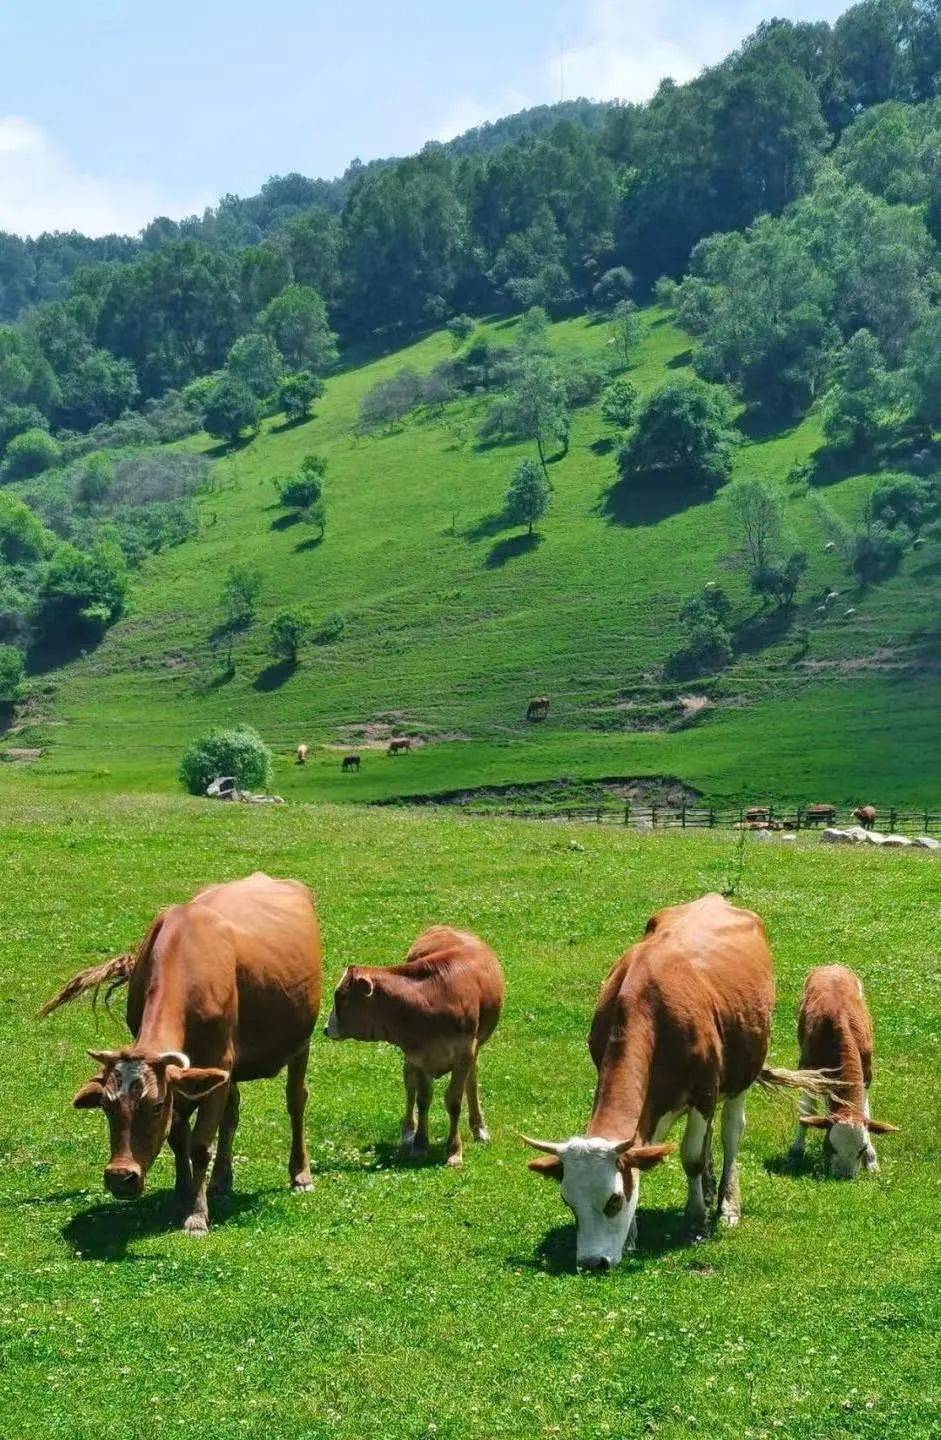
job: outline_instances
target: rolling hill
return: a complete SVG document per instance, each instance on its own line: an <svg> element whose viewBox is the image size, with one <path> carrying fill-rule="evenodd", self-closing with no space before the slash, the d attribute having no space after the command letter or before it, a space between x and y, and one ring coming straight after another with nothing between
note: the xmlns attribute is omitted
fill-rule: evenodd
<svg viewBox="0 0 941 1440"><path fill-rule="evenodd" d="M501 516L503 493L525 446L480 446L475 435L487 398L454 400L435 416L420 411L390 433L366 436L357 430L359 402L370 386L405 365L424 372L450 352L450 336L439 331L398 352L348 362L332 379L312 421L292 428L276 416L248 445L221 455L204 436L191 443L217 458L213 492L201 495L199 536L147 562L136 578L131 612L94 651L34 680L31 699L9 744L46 750L29 779L65 789L174 788L180 752L208 725L242 720L257 725L279 756L275 786L298 797L373 800L560 779L673 777L716 801L771 796L777 799L933 803L941 794L941 747L938 742L941 539L931 534L892 580L859 593L839 555L828 553L820 499L833 515L854 519L874 477L851 473L821 488L794 471L821 443L816 414L785 431L747 435L736 457L735 477L762 476L781 490L789 533L810 555L810 566L790 625L763 614L729 557L735 547L724 492L704 503L647 501L618 487L610 434L594 405L574 411L569 454L552 465L554 502L532 545ZM736 603L737 659L722 676L708 682L664 683L662 663L681 638L678 607L711 580L719 581ZM220 675L210 639L225 571L235 561L256 564L264 577L258 623L239 644L235 676ZM304 607L316 621L336 611L346 622L337 642L307 648L296 670L273 663L265 650L265 622L283 605ZM665 310L650 307L630 377L641 393L687 370L690 343ZM328 525L324 539L280 510L273 483L314 449L327 458ZM581 316L552 325L549 342L557 353L603 350L608 328ZM422 739L414 754L392 762L381 743L393 727ZM530 694L552 695L551 717L538 727L524 720ZM361 745L367 750L359 776L341 776L337 750ZM314 750L305 770L289 763L302 739ZM822 593L842 592L826 618L815 613ZM516 320L489 326L495 338L512 338ZM4 784L16 783L26 767L3 766Z"/></svg>

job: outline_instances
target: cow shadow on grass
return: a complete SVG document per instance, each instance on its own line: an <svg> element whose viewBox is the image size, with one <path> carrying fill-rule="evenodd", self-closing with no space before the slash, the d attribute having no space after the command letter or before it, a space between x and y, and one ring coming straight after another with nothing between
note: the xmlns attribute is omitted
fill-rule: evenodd
<svg viewBox="0 0 941 1440"><path fill-rule="evenodd" d="M426 1169L445 1169L446 1149L444 1142L432 1142L426 1151L417 1152L406 1148L399 1142L377 1142L373 1148L377 1169L421 1170Z"/></svg>
<svg viewBox="0 0 941 1440"><path fill-rule="evenodd" d="M801 1158L794 1158L788 1149L780 1154L767 1157L763 1160L764 1169L769 1175L794 1181L807 1181L816 1182L829 1178L819 1155L806 1152Z"/></svg>
<svg viewBox="0 0 941 1440"><path fill-rule="evenodd" d="M628 1272L644 1268L644 1264L671 1251L691 1248L695 1242L691 1239L682 1209L665 1208L643 1209L638 1218L638 1236L636 1250L624 1254L619 1270ZM576 1227L572 1224L561 1224L548 1231L532 1254L509 1256L506 1263L513 1269L526 1268L558 1274L570 1274L576 1271Z"/></svg>
<svg viewBox="0 0 941 1440"><path fill-rule="evenodd" d="M170 1234L181 1230L180 1212L172 1191L157 1191L130 1202L103 1201L73 1215L61 1229L62 1237L77 1259L105 1261L134 1261L145 1258L127 1253L131 1244L162 1234ZM222 1197L210 1197L210 1227L218 1227L255 1209L260 1201L260 1194L248 1192Z"/></svg>

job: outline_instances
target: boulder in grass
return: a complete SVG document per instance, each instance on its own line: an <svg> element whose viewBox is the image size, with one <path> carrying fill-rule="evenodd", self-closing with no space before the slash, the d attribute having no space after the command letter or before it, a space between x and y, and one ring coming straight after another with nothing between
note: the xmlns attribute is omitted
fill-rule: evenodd
<svg viewBox="0 0 941 1440"><path fill-rule="evenodd" d="M933 837L925 835L914 837L912 842L913 846L930 850L934 850L941 849L941 841Z"/></svg>
<svg viewBox="0 0 941 1440"><path fill-rule="evenodd" d="M912 841L909 837L896 834L892 834L883 837L881 843L884 848L902 848L911 847Z"/></svg>
<svg viewBox="0 0 941 1440"><path fill-rule="evenodd" d="M821 843L832 844L851 844L855 841L848 831L833 827L828 827L821 834Z"/></svg>

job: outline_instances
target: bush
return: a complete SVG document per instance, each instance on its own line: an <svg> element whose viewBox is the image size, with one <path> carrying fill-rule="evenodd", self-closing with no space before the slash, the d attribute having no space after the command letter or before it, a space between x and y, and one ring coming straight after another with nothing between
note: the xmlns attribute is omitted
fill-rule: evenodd
<svg viewBox="0 0 941 1440"><path fill-rule="evenodd" d="M726 667L731 661L733 653L731 639L727 630L714 618L704 618L690 627L686 643L669 656L665 668L668 676L676 678L688 678L713 673Z"/></svg>
<svg viewBox="0 0 941 1440"><path fill-rule="evenodd" d="M221 602L227 625L234 628L244 628L254 620L257 610L257 603L262 587L262 579L260 571L256 567L244 564L237 564L229 567L221 594Z"/></svg>
<svg viewBox="0 0 941 1440"><path fill-rule="evenodd" d="M26 431L47 428L47 421L35 405L5 404L0 407L0 454L4 451L14 437Z"/></svg>
<svg viewBox="0 0 941 1440"><path fill-rule="evenodd" d="M14 436L7 447L3 468L4 478L10 480L33 477L57 465L61 459L60 447L47 431L39 428L32 428Z"/></svg>
<svg viewBox="0 0 941 1440"><path fill-rule="evenodd" d="M618 266L606 271L592 288L592 297L595 305L601 310L610 309L619 302L629 298L634 288L635 279L632 273L626 267Z"/></svg>
<svg viewBox="0 0 941 1440"><path fill-rule="evenodd" d="M880 520L875 520L864 530L855 536L851 561L851 569L854 576L861 585L875 583L892 575L898 568L902 558L911 541L911 533L905 525L897 524L890 528Z"/></svg>
<svg viewBox="0 0 941 1440"><path fill-rule="evenodd" d="M276 658L296 665L300 648L310 629L310 622L306 617L295 611L284 610L278 613L270 622L268 647L270 653Z"/></svg>
<svg viewBox="0 0 941 1440"><path fill-rule="evenodd" d="M0 706L10 705L17 699L25 671L25 656L21 650L9 644L0 644Z"/></svg>
<svg viewBox="0 0 941 1440"><path fill-rule="evenodd" d="M887 477L878 484L872 494L870 502L872 517L891 529L903 524L916 536L938 505L934 489L929 482L905 475Z"/></svg>
<svg viewBox="0 0 941 1440"><path fill-rule="evenodd" d="M784 561L770 561L753 569L750 576L751 589L759 596L773 599L779 607L784 608L793 604L799 583L807 568L808 558L804 552L795 551Z"/></svg>
<svg viewBox="0 0 941 1440"><path fill-rule="evenodd" d="M224 374L214 386L208 397L203 417L203 427L210 436L232 443L237 440L245 429L257 429L260 417L259 404L254 394L242 381L231 375Z"/></svg>
<svg viewBox="0 0 941 1440"><path fill-rule="evenodd" d="M117 620L123 612L128 584L126 560L118 545L101 540L86 552L70 544L59 545L46 568L39 589L39 617L42 630L48 639L70 638L83 635L95 636Z"/></svg>
<svg viewBox="0 0 941 1440"><path fill-rule="evenodd" d="M307 416L314 401L324 393L324 382L308 371L300 371L286 377L281 383L278 394L278 403L281 410L290 420L299 421Z"/></svg>
<svg viewBox="0 0 941 1440"><path fill-rule="evenodd" d="M183 756L180 767L180 781L190 794L204 795L209 784L216 778L222 776L234 776L241 789L266 788L270 782L272 754L255 729L243 724L228 730L214 729L193 742Z"/></svg>
<svg viewBox="0 0 941 1440"><path fill-rule="evenodd" d="M606 424L616 429L627 429L632 424L637 402L637 391L631 382L623 378L615 381L604 390L601 403L601 415Z"/></svg>
<svg viewBox="0 0 941 1440"><path fill-rule="evenodd" d="M578 408L589 404L598 397L611 377L611 368L605 359L588 356L576 356L567 362L561 370L561 376L567 403L570 408Z"/></svg>
<svg viewBox="0 0 941 1440"><path fill-rule="evenodd" d="M651 394L642 404L634 432L621 450L619 458L622 477L664 475L710 493L714 492L729 478L737 436L734 427L731 397L725 388L695 379L668 383Z"/></svg>
<svg viewBox="0 0 941 1440"><path fill-rule="evenodd" d="M653 291L656 302L663 307L672 308L676 307L678 286L676 280L667 276L662 276L654 284Z"/></svg>
<svg viewBox="0 0 941 1440"><path fill-rule="evenodd" d="M513 473L505 499L506 515L511 522L526 524L531 537L535 523L547 513L551 499L553 488L542 467L530 459L523 459Z"/></svg>
<svg viewBox="0 0 941 1440"><path fill-rule="evenodd" d="M318 524L322 536L325 529L324 479L326 468L325 457L312 453L305 457L297 473L293 476L276 481L281 505L285 508L299 511L307 521Z"/></svg>
<svg viewBox="0 0 941 1440"><path fill-rule="evenodd" d="M314 644L325 645L332 643L340 638L345 628L345 622L343 616L337 612L330 612L313 632L312 637Z"/></svg>
<svg viewBox="0 0 941 1440"><path fill-rule="evenodd" d="M471 316L462 313L454 316L448 321L445 327L450 335L456 348L464 344L473 332L475 328L475 321Z"/></svg>

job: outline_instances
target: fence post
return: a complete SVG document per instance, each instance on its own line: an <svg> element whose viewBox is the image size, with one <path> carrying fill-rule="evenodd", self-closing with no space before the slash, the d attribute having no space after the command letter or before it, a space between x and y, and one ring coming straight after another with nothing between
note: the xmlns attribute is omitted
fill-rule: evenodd
<svg viewBox="0 0 941 1440"><path fill-rule="evenodd" d="M651 817L651 825L652 829L656 829L656 818L657 808L656 804L651 804L650 819Z"/></svg>
<svg viewBox="0 0 941 1440"><path fill-rule="evenodd" d="M924 815L924 832L927 836L928 833L929 819L929 814L926 808Z"/></svg>
<svg viewBox="0 0 941 1440"><path fill-rule="evenodd" d="M624 813L624 824L626 828L629 825L630 821L630 804L629 800L625 802Z"/></svg>
<svg viewBox="0 0 941 1440"><path fill-rule="evenodd" d="M686 818L686 806L685 800L681 808L681 827L685 830L687 821Z"/></svg>
<svg viewBox="0 0 941 1440"><path fill-rule="evenodd" d="M743 827L744 823L744 811L743 807L740 807L739 812L739 828Z"/></svg>
<svg viewBox="0 0 941 1440"><path fill-rule="evenodd" d="M897 812L894 806L890 810L890 833L895 833L897 817Z"/></svg>
<svg viewBox="0 0 941 1440"><path fill-rule="evenodd" d="M796 830L799 831L801 827L802 810L799 805L796 812Z"/></svg>
<svg viewBox="0 0 941 1440"><path fill-rule="evenodd" d="M599 804L596 811L596 823L600 824L602 817L602 808Z"/></svg>
<svg viewBox="0 0 941 1440"><path fill-rule="evenodd" d="M709 828L715 828L716 822L715 810L710 806L708 822Z"/></svg>

